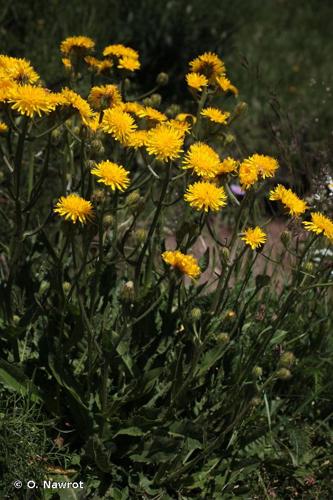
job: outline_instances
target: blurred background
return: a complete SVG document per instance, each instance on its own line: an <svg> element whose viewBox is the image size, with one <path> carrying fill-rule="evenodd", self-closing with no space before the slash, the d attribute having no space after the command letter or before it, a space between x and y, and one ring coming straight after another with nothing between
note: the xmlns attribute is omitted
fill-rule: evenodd
<svg viewBox="0 0 333 500"><path fill-rule="evenodd" d="M250 154L255 151L276 155L292 177L292 183L302 191L308 190L326 172L332 172L332 101L333 5L330 0L264 0L171 0L166 2L159 0L73 0L67 1L47 0L1 0L0 5L0 53L28 58L50 87L57 88L64 73L58 45L66 36L83 34L92 37L97 43L97 53L110 43L124 43L140 51L142 68L137 77L144 91L153 87L158 72L165 71L170 75L169 84L162 91L164 103L179 103L190 98L184 80L189 60L204 51L215 51L226 63L229 78L240 90L239 99L248 103L247 115L237 127L238 137Z"/></svg>

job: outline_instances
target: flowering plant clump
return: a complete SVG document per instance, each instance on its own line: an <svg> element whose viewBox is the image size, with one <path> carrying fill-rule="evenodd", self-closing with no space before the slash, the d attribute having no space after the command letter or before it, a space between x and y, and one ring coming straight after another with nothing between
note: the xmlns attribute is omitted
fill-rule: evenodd
<svg viewBox="0 0 333 500"><path fill-rule="evenodd" d="M112 42L97 54L95 41L81 34L62 41L60 48L64 73L59 89L49 90L28 60L0 55L0 148L3 161L1 173L0 338L0 383L41 407L60 452L38 459L43 477L53 473L73 475L88 483L87 496L121 498L210 498L233 497L235 485L244 488L257 469L273 474L275 465L292 457L292 471L299 464L310 464L312 455L299 455L297 424L293 436L286 429L318 395L321 381L313 355L319 353L321 366L329 359L331 345L328 336L332 323L329 291L333 280L329 246L333 241L333 221L304 194L298 194L283 181L283 159L277 159L272 151L249 152L237 135L237 121L246 108L220 56L210 51L196 56L184 70L184 89L189 93L186 102L166 102L157 91L169 82L167 73L159 74L152 89L141 89L134 76L141 71L140 54L132 47ZM312 396L303 394L308 386ZM28 462L37 463L35 455Z"/></svg>

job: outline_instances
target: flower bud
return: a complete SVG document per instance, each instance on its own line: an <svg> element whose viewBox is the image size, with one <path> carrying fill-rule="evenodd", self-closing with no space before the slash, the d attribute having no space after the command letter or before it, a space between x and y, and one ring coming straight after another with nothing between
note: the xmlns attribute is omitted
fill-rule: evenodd
<svg viewBox="0 0 333 500"><path fill-rule="evenodd" d="M190 315L193 322L196 321L200 320L201 316L202 316L202 312L200 308L196 307L191 310Z"/></svg>
<svg viewBox="0 0 333 500"><path fill-rule="evenodd" d="M134 285L133 281L127 281L123 286L120 291L120 297L122 301L126 303L130 303L133 302L134 298Z"/></svg>
<svg viewBox="0 0 333 500"><path fill-rule="evenodd" d="M234 118L239 116L245 112L247 110L248 106L246 102L242 101L243 102L238 103L236 107L235 106L234 114Z"/></svg>
<svg viewBox="0 0 333 500"><path fill-rule="evenodd" d="M139 190L136 190L132 192L126 197L126 204L131 210L135 210L140 206L140 202L142 201Z"/></svg>
<svg viewBox="0 0 333 500"><path fill-rule="evenodd" d="M276 372L276 376L280 379L283 380L287 380L291 378L291 373L289 369L285 368L281 368Z"/></svg>
<svg viewBox="0 0 333 500"><path fill-rule="evenodd" d="M162 99L161 95L156 93L154 94L152 94L151 97L152 106L155 107L155 108L160 106Z"/></svg>
<svg viewBox="0 0 333 500"><path fill-rule="evenodd" d="M232 310L228 310L226 313L226 318L231 319L235 318L236 316L236 312Z"/></svg>
<svg viewBox="0 0 333 500"><path fill-rule="evenodd" d="M169 118L173 118L177 116L180 112L181 111L180 106L176 104L172 104L166 109L165 113Z"/></svg>
<svg viewBox="0 0 333 500"><path fill-rule="evenodd" d="M106 214L108 215L104 215L103 220L103 226L106 228L110 227L113 223L114 221L114 217L110 214Z"/></svg>
<svg viewBox="0 0 333 500"><path fill-rule="evenodd" d="M103 155L105 151L105 149L101 140L97 139L93 139L90 144L91 152L97 154Z"/></svg>
<svg viewBox="0 0 333 500"><path fill-rule="evenodd" d="M223 247L220 252L220 255L222 263L226 265L229 263L230 253L229 249L227 247Z"/></svg>
<svg viewBox="0 0 333 500"><path fill-rule="evenodd" d="M40 283L39 291L39 295L40 293L41 295L49 289L50 285L50 283L48 281L44 280Z"/></svg>
<svg viewBox="0 0 333 500"><path fill-rule="evenodd" d="M223 333L219 333L216 338L220 343L225 343L225 344L229 343L230 339L230 337L228 333L221 332Z"/></svg>
<svg viewBox="0 0 333 500"><path fill-rule="evenodd" d="M254 378L260 378L262 376L263 372L263 371L262 367L258 366L255 366L252 370L252 374Z"/></svg>
<svg viewBox="0 0 333 500"><path fill-rule="evenodd" d="M259 397L255 397L253 398L252 398L250 402L251 406L255 407L259 406L262 402L260 398Z"/></svg>
<svg viewBox="0 0 333 500"><path fill-rule="evenodd" d="M229 144L235 141L235 139L236 139L234 135L229 133L230 134L226 134L225 139L225 144Z"/></svg>
<svg viewBox="0 0 333 500"><path fill-rule="evenodd" d="M295 363L296 361L295 355L290 351L285 351L281 356L279 362L279 366L283 367L288 368L292 367Z"/></svg>
<svg viewBox="0 0 333 500"><path fill-rule="evenodd" d="M131 87L131 82L129 78L125 78L124 82L123 83L123 87L125 91L129 91Z"/></svg>
<svg viewBox="0 0 333 500"><path fill-rule="evenodd" d="M61 127L58 127L51 132L51 136L52 140L57 141L61 136Z"/></svg>
<svg viewBox="0 0 333 500"><path fill-rule="evenodd" d="M153 106L152 101L150 97L145 97L147 98L143 99L143 101L142 101L144 105L149 107Z"/></svg>
<svg viewBox="0 0 333 500"><path fill-rule="evenodd" d="M105 193L104 191L100 189L95 189L97 190L94 190L91 197L92 201L99 202L103 201L105 198Z"/></svg>
<svg viewBox="0 0 333 500"><path fill-rule="evenodd" d="M164 86L168 84L169 78L168 74L164 72L162 72L158 74L156 79L156 83L161 86Z"/></svg>
<svg viewBox="0 0 333 500"><path fill-rule="evenodd" d="M314 267L313 263L311 262L306 262L305 267L304 265L305 271L308 271L306 272L311 273L313 271Z"/></svg>
<svg viewBox="0 0 333 500"><path fill-rule="evenodd" d="M6 175L2 172L4 171L0 171L0 183L4 180L5 176Z"/></svg>
<svg viewBox="0 0 333 500"><path fill-rule="evenodd" d="M284 246L288 246L291 240L291 235L290 231L286 230L282 232L280 236L280 239Z"/></svg>
<svg viewBox="0 0 333 500"><path fill-rule="evenodd" d="M18 325L20 321L20 317L17 315L13 315L13 321L14 325Z"/></svg>
<svg viewBox="0 0 333 500"><path fill-rule="evenodd" d="M70 291L71 287L71 283L70 283L67 281L66 281L62 283L62 287L65 294L66 294Z"/></svg>
<svg viewBox="0 0 333 500"><path fill-rule="evenodd" d="M142 243L146 240L147 236L148 233L146 229L142 228L140 228L136 230L134 234L135 239L138 243Z"/></svg>

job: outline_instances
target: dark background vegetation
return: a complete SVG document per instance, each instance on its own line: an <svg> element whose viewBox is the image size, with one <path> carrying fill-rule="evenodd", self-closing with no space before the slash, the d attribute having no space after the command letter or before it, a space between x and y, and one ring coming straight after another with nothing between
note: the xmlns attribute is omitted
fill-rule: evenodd
<svg viewBox="0 0 333 500"><path fill-rule="evenodd" d="M310 195L325 171L332 172L332 90L333 86L332 59L333 48L332 27L333 9L331 0L195 0L191 1L177 0L166 2L159 0L70 0L66 1L48 0L0 0L0 53L28 58L49 87L57 89L65 76L59 49L60 42L69 35L90 35L97 43L97 54L109 43L123 43L139 50L142 63L138 78L143 91L151 89L159 71L167 71L170 77L169 84L161 90L163 97L162 108L172 103L179 103L190 97L184 81L188 66L188 61L204 51L215 51L225 61L230 79L240 90L239 99L248 105L247 118L237 123L237 138L248 153L259 152L276 155L284 173L300 194ZM329 356L318 361L319 356L312 358L312 353L306 353L306 371L300 363L289 395L283 385L279 395L292 403L276 427L278 439L288 429L296 458L292 457L295 464L305 466L296 470L292 481L306 483L312 479L311 474L317 475L316 495L308 496L307 489L304 498L330 498L332 457L325 461L327 450L331 450L332 434L329 424L331 417L331 360ZM31 424L40 419L37 410L24 407L24 403L6 404L2 402L0 406L0 433L8 450L10 469L21 471L32 454L43 454L43 444L40 432ZM272 475L279 482L286 498L292 498L293 491L289 485L289 462L275 463L274 449L271 454L274 467ZM244 446L244 454L252 463L270 455L266 439L258 440L256 449ZM17 448L16 435L29 436L29 440ZM316 332L322 328L321 309L317 314ZM309 392L304 395L304 411L298 399L303 390ZM310 402L320 394L318 406L312 407ZM14 458L19 456L21 460L19 466ZM253 417L253 430L257 423ZM298 452L301 445L305 450Z"/></svg>

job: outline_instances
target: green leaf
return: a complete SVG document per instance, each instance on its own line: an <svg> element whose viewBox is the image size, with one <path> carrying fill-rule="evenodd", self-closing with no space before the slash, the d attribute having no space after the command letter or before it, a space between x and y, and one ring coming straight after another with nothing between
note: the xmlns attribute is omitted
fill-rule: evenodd
<svg viewBox="0 0 333 500"><path fill-rule="evenodd" d="M117 437L118 435L137 436L141 436L145 435L145 432L139 428L137 427L131 427L127 428L121 429L113 436L114 438Z"/></svg>
<svg viewBox="0 0 333 500"><path fill-rule="evenodd" d="M225 345L221 344L219 344L205 353L198 367L196 372L196 376L200 377L202 376L210 370L218 361L223 355L225 351L226 347Z"/></svg>
<svg viewBox="0 0 333 500"><path fill-rule="evenodd" d="M24 395L29 395L33 401L41 400L41 396L38 390L35 386L19 367L4 360L0 358L0 382L6 387L13 390L18 393Z"/></svg>
<svg viewBox="0 0 333 500"><path fill-rule="evenodd" d="M63 366L59 364L59 361L50 353L48 359L50 369L52 373L58 384L67 389L68 391L79 404L86 409L88 409L86 405L83 402L78 392L79 388L76 383L75 380L69 372L65 370Z"/></svg>

